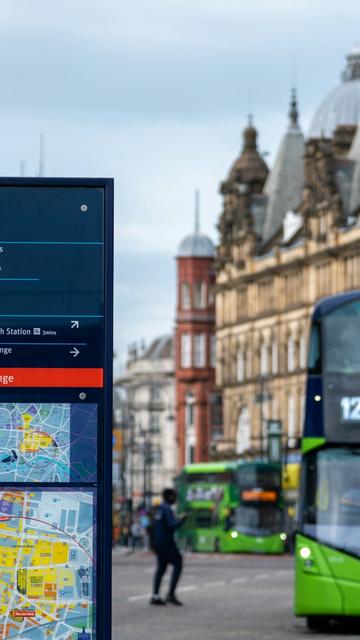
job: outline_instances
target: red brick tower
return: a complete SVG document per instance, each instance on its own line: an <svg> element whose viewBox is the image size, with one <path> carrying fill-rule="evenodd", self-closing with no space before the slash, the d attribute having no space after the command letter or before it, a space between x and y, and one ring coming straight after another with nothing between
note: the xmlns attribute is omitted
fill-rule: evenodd
<svg viewBox="0 0 360 640"><path fill-rule="evenodd" d="M210 427L211 417L210 405L215 378L215 329L214 284L215 280L214 267L215 248L211 240L199 232L198 198L197 196L195 231L184 238L179 246L177 254L177 302L176 325L176 359L175 364L177 433L179 457L179 468L188 463L208 460L211 431Z"/></svg>

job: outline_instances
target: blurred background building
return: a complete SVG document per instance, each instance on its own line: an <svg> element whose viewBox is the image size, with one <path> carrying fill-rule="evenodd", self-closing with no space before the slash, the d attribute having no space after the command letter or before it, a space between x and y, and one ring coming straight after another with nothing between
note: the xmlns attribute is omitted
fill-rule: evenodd
<svg viewBox="0 0 360 640"><path fill-rule="evenodd" d="M133 507L143 504L149 507L153 498L160 498L164 486L172 486L177 466L177 459L174 412L174 372L173 339L171 335L164 335L155 339L148 347L133 345L129 348L129 355L125 372L115 381L115 411L114 448L119 441L118 452L115 456L119 463L114 475L117 479L117 490L121 501L133 499Z"/></svg>
<svg viewBox="0 0 360 640"><path fill-rule="evenodd" d="M273 166L270 171L257 149L257 132L251 122L245 130L243 149L222 185L223 207L219 222L220 243L217 249L216 324L217 352L216 381L223 398L224 439L230 456L247 454L258 455L266 450L266 424L269 419L281 421L283 432L283 443L286 450L297 451L301 432L309 320L315 301L324 296L360 287L360 127L360 48L355 48L348 56L341 82L325 99L316 111L306 141L300 128L298 108L295 92L291 96L289 121Z"/></svg>
<svg viewBox="0 0 360 640"><path fill-rule="evenodd" d="M176 334L175 338L176 350L176 367L175 371L176 391L176 417L179 458L178 463L179 469L185 464L209 460L210 445L213 435L213 418L215 370L215 301L214 290L215 276L214 267L215 247L210 239L199 231L198 193L197 195L196 218L194 232L186 236L179 245L176 258L177 262L177 281Z"/></svg>

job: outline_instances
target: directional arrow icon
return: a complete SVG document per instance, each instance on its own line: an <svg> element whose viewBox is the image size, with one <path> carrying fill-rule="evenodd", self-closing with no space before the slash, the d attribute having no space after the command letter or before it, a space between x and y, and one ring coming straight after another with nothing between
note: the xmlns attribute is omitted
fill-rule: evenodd
<svg viewBox="0 0 360 640"><path fill-rule="evenodd" d="M74 349L69 352L69 353L73 355L74 358L77 357L80 352L75 346Z"/></svg>
<svg viewBox="0 0 360 640"><path fill-rule="evenodd" d="M79 320L72 320L71 323L71 328L77 328L78 330L79 326Z"/></svg>

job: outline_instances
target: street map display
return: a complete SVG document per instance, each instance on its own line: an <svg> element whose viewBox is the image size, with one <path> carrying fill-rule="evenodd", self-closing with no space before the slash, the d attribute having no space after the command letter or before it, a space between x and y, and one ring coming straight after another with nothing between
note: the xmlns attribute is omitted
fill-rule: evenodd
<svg viewBox="0 0 360 640"><path fill-rule="evenodd" d="M95 640L94 581L94 491L90 489L82 490L40 490L24 491L11 488L0 492L0 639L53 640Z"/></svg>
<svg viewBox="0 0 360 640"><path fill-rule="evenodd" d="M49 482L92 481L96 479L96 448L97 406L92 404L49 403L0 403L0 482Z"/></svg>

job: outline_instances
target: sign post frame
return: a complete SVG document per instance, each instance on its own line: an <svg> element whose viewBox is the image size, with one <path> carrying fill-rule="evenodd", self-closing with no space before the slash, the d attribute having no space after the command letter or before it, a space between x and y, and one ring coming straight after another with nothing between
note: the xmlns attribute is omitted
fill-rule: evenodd
<svg viewBox="0 0 360 640"><path fill-rule="evenodd" d="M111 580L112 562L112 426L113 412L112 408L113 398L113 291L114 227L114 183L112 178L29 178L1 177L0 182L0 193L4 188L51 189L103 189L104 235L103 274L104 308L103 341L104 348L103 357L104 378L103 389L103 411L104 425L97 428L98 468L98 475L95 487L97 492L96 505L96 567L95 601L96 607L96 640L111 640L112 634ZM19 484L19 489L26 489L26 484ZM10 483L3 483L0 487L6 488ZM42 483L38 483L39 490L43 487Z"/></svg>

